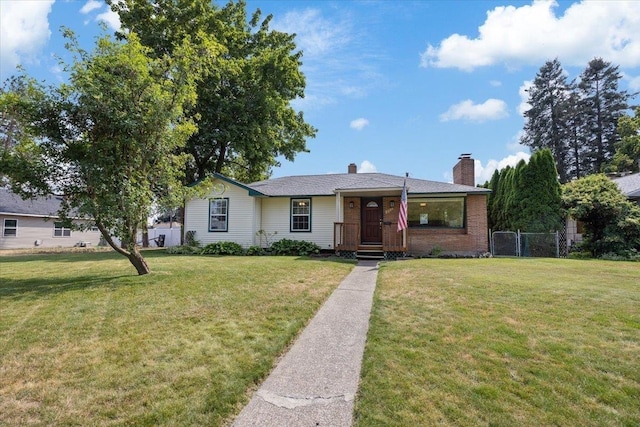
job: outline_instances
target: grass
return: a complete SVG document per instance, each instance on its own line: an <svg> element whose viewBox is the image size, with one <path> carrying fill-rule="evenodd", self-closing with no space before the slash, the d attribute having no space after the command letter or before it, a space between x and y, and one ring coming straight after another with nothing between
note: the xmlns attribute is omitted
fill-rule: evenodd
<svg viewBox="0 0 640 427"><path fill-rule="evenodd" d="M353 264L288 257L234 257L168 256L158 250L145 254L153 271L150 275L138 276L125 258L113 253L75 253L0 257L0 425L63 425L67 426L224 425L248 400L247 393L268 374L274 362L351 268Z"/></svg>
<svg viewBox="0 0 640 427"><path fill-rule="evenodd" d="M409 261L385 264L379 274L355 414L356 426L415 426L422 425L493 426L639 426L640 422L640 269L639 263L545 259L508 259L436 260Z"/></svg>

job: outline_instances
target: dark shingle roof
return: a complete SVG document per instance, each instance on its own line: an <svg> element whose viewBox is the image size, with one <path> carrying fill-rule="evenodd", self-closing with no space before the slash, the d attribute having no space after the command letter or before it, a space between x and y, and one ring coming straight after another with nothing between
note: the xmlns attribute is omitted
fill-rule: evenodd
<svg viewBox="0 0 640 427"><path fill-rule="evenodd" d="M309 196L332 195L339 191L346 191L401 190L405 179L404 177L379 173L359 173L351 174L346 173L342 174L309 175L284 177L251 183L247 186L267 196ZM453 193L489 193L490 190L476 187L410 178L406 178L407 191L409 195L424 194Z"/></svg>
<svg viewBox="0 0 640 427"><path fill-rule="evenodd" d="M29 215L47 217L57 217L57 213L60 207L61 201L58 197L52 196L46 198L41 197L31 200L24 200L18 195L5 188L0 188L0 214L8 214Z"/></svg>
<svg viewBox="0 0 640 427"><path fill-rule="evenodd" d="M618 186L623 194L625 194L629 198L635 199L636 198L640 198L640 173L636 173L612 179Z"/></svg>

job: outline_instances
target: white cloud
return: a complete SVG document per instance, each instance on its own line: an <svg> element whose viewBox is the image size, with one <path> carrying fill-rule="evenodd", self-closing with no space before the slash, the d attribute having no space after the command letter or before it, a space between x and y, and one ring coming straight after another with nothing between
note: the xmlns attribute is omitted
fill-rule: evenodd
<svg viewBox="0 0 640 427"><path fill-rule="evenodd" d="M490 85L494 87L498 87L502 86L502 82L497 80L491 80L490 83Z"/></svg>
<svg viewBox="0 0 640 427"><path fill-rule="evenodd" d="M376 166L367 160L364 160L360 165L358 169L358 173L372 173L377 172L377 170Z"/></svg>
<svg viewBox="0 0 640 427"><path fill-rule="evenodd" d="M304 52L305 56L310 56L314 57L328 54L345 46L350 40L349 29L350 25L346 22L335 23L328 20L323 17L318 9L307 9L303 11L292 11L285 14L283 18L276 23L279 30L289 33L296 33L296 45Z"/></svg>
<svg viewBox="0 0 640 427"><path fill-rule="evenodd" d="M475 173L476 183L483 184L487 181L489 181L496 170L501 170L509 166L513 167L522 160L528 161L530 157L530 154L521 151L513 155L510 155L500 160L496 160L492 159L487 162L486 166L482 166L481 160L475 160Z"/></svg>
<svg viewBox="0 0 640 427"><path fill-rule="evenodd" d="M322 104L318 104L305 100L295 104L304 106L306 110L334 103L342 97L357 98L364 97L373 90L377 90L391 85L387 78L378 71L378 63L381 59L380 51L367 35L368 27L354 27L354 18L343 8L337 6L322 11L318 9L295 9L273 20L271 25L273 29L291 34L296 33L295 41L297 48L303 52L303 63L302 70L306 77L307 83L305 92L307 96L325 100Z"/></svg>
<svg viewBox="0 0 640 427"><path fill-rule="evenodd" d="M513 137L511 142L507 143L506 148L507 148L509 152L515 153L526 150L530 150L528 146L523 145L520 143L522 135L524 134L524 130L521 129L517 134Z"/></svg>
<svg viewBox="0 0 640 427"><path fill-rule="evenodd" d="M574 3L560 16L556 16L555 10L558 6L557 1L534 0L531 4L520 6L500 6L488 11L486 21L478 28L479 36L472 39L465 35L453 34L435 46L429 44L421 56L421 67L457 68L468 71L478 67L502 63L509 67L524 64L534 65L542 63L552 57L558 57L566 65L583 66L594 57L602 57L611 62L623 66L634 67L640 65L640 4L638 0L601 1L583 1Z"/></svg>
<svg viewBox="0 0 640 427"><path fill-rule="evenodd" d="M118 31L121 29L121 23L118 14L110 9L100 14L96 17L96 21L102 21L106 22L111 29Z"/></svg>
<svg viewBox="0 0 640 427"><path fill-rule="evenodd" d="M489 120L497 120L508 116L507 107L506 103L504 101L496 99L489 99L481 104L475 104L470 100L466 100L452 106L448 110L448 111L440 115L440 120L444 122L449 121L462 119L477 122L483 122Z"/></svg>
<svg viewBox="0 0 640 427"><path fill-rule="evenodd" d="M636 77L630 76L626 76L625 74L625 78L628 80L629 84L629 89L632 91L639 91L640 89L640 76L634 76Z"/></svg>
<svg viewBox="0 0 640 427"><path fill-rule="evenodd" d="M524 113L532 107L528 102L529 98L528 90L532 87L533 83L532 81L524 81L522 85L520 86L518 91L520 98L520 102L517 108L517 112L522 116L524 116Z"/></svg>
<svg viewBox="0 0 640 427"><path fill-rule="evenodd" d="M105 3L95 0L88 0L85 4L80 10L80 13L85 14L87 14L96 9L100 9L104 4Z"/></svg>
<svg viewBox="0 0 640 427"><path fill-rule="evenodd" d="M22 0L18 1L2 0L0 4L0 67L3 79L12 73L15 66L21 63L29 63L37 61L37 56L46 44L51 34L49 27L48 16L55 0Z"/></svg>
<svg viewBox="0 0 640 427"><path fill-rule="evenodd" d="M353 120L349 123L351 128L359 131L363 129L367 126L369 125L369 121L367 119L363 118L360 118Z"/></svg>

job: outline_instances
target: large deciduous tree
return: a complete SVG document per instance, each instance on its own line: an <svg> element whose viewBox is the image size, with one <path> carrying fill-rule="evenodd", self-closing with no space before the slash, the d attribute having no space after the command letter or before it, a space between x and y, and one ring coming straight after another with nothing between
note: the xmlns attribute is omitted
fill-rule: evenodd
<svg viewBox="0 0 640 427"><path fill-rule="evenodd" d="M115 250L129 259L140 275L151 271L137 246L138 229L146 222L154 201L173 193L181 184L184 159L176 154L196 127L184 115L183 106L195 100L195 64L191 59L204 53L192 51L188 43L174 50L172 57L150 58L148 48L142 46L135 34L130 33L126 43L116 42L106 36L98 40L94 51L90 53L80 49L71 35L70 50L75 54L75 62L65 67L70 73L68 83L57 86L45 87L23 76L23 82L31 89L19 93L10 104L23 126L34 139L22 142L4 155L13 189L25 197L52 193L64 196L60 213L61 219L84 218L96 225L105 239Z"/></svg>
<svg viewBox="0 0 640 427"><path fill-rule="evenodd" d="M621 139L615 144L616 150L611 161L607 166L605 172L640 172L640 107L636 107L634 112L635 116L631 116L625 115L620 118L618 122L618 131Z"/></svg>
<svg viewBox="0 0 640 427"><path fill-rule="evenodd" d="M118 13L124 29L139 34L143 44L150 47L157 56L171 54L175 46L188 35L195 34L194 38L203 43L218 43L223 51L209 63L197 88L198 102L189 112L196 120L198 129L189 139L183 150L192 156L187 164L185 178L188 183L202 179L212 172L224 173L241 181L253 181L268 177L280 156L292 161L297 153L307 151L305 139L315 136L316 130L305 122L302 112L296 112L291 105L291 101L304 96L305 79L300 70L302 53L296 50L293 35L269 29L271 15L262 20L259 9L248 19L245 1L231 2L218 9L208 0L157 0L152 2L133 0L115 1L107 0L113 10ZM128 37L124 30L119 36Z"/></svg>

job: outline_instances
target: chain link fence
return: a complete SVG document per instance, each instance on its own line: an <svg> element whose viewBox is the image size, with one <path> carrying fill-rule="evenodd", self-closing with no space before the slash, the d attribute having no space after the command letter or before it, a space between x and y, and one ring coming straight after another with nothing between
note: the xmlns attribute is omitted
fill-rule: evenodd
<svg viewBox="0 0 640 427"><path fill-rule="evenodd" d="M561 248L560 235L558 232L552 233L529 233L518 230L517 232L509 231L495 231L490 233L490 245L492 256L531 257L560 257L561 253Z"/></svg>

